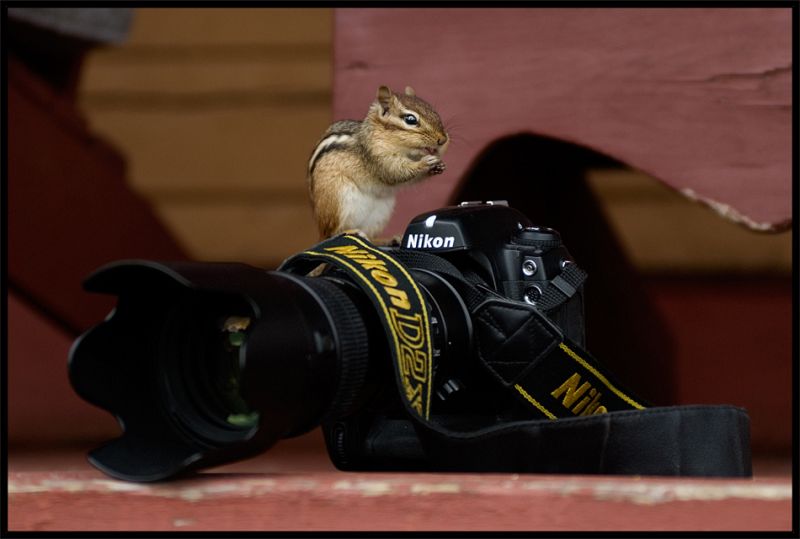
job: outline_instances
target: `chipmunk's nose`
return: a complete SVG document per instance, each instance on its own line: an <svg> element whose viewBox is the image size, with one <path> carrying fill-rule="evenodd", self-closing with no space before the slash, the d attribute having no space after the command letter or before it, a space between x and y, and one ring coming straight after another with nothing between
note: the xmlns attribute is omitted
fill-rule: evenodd
<svg viewBox="0 0 800 539"><path fill-rule="evenodd" d="M448 139L446 135L444 137L440 138L437 140L437 144L440 146L444 145L447 141Z"/></svg>

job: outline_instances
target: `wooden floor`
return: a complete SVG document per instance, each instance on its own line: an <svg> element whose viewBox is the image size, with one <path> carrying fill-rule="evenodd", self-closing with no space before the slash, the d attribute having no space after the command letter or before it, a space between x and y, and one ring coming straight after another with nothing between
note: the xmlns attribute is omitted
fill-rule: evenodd
<svg viewBox="0 0 800 539"><path fill-rule="evenodd" d="M175 482L149 485L113 481L86 464L82 448L47 451L10 451L8 527L10 531L56 530L89 531L309 530L374 531L552 530L771 531L791 529L791 482L789 461L756 461L754 479L737 480L636 477L493 474L423 474L347 473L336 471L325 456L319 432L282 443L265 455Z"/></svg>

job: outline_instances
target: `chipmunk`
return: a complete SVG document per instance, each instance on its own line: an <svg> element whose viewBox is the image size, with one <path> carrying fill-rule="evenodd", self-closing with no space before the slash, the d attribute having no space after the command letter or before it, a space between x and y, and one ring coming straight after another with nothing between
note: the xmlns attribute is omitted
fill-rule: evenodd
<svg viewBox="0 0 800 539"><path fill-rule="evenodd" d="M394 94L387 86L381 86L363 121L345 120L332 123L315 147L308 163L308 186L315 217L322 240L346 230L357 229L370 238L384 229L394 209L396 192L401 186L413 184L429 176L444 173L445 165L441 158L449 143L449 137L438 114L427 102L416 96L412 87L406 87L404 95Z"/></svg>

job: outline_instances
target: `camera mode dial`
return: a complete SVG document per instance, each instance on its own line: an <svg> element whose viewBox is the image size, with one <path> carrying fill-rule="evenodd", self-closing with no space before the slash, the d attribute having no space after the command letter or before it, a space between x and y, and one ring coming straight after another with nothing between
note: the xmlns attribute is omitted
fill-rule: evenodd
<svg viewBox="0 0 800 539"><path fill-rule="evenodd" d="M512 239L512 243L529 246L536 247L543 251L558 247L562 244L560 235L557 231L551 228L543 226L529 226L521 229L516 233Z"/></svg>

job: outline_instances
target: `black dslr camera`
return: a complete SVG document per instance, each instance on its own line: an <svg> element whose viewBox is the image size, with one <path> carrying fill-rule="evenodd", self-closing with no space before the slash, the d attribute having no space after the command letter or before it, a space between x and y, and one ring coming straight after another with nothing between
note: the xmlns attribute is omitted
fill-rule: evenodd
<svg viewBox="0 0 800 539"><path fill-rule="evenodd" d="M299 435L322 424L331 461L343 470L426 470L709 475L750 475L746 413L733 407L648 408L584 349L583 271L574 263L555 230L537 226L503 202L466 203L417 216L409 225L398 247L377 247L357 235L340 234L290 258L275 272L235 263L120 261L97 270L84 284L89 291L118 295L117 306L105 320L79 337L70 351L69 375L78 395L118 417L123 435L90 452L90 462L113 477L136 481L154 481L261 453L281 439Z"/></svg>

